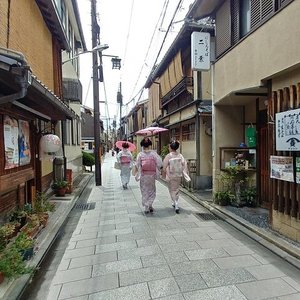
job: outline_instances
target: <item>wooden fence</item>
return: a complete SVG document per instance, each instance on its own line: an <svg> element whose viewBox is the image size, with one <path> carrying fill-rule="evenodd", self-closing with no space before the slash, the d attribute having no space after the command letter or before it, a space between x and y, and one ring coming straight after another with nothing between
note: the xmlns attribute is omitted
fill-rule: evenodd
<svg viewBox="0 0 300 300"><path fill-rule="evenodd" d="M294 161L296 157L300 157L300 151L276 151L275 138L276 131L275 120L275 114L281 112L287 111L291 109L295 109L300 108L300 82L296 85L292 85L283 89L281 89L272 93L272 97L269 101L268 110L268 137L269 141L268 145L269 158L271 155L280 156L288 156L293 157ZM269 190L269 196L272 201L273 209L285 214L299 219L300 215L300 184L274 179L270 179Z"/></svg>

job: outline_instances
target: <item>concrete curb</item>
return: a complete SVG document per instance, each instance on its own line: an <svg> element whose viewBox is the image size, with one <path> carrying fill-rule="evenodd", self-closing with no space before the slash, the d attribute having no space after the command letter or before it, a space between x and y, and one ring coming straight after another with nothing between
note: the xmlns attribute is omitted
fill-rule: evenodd
<svg viewBox="0 0 300 300"><path fill-rule="evenodd" d="M213 214L214 214L224 221L236 228L271 251L279 256L300 270L300 250L292 244L285 241L277 237L273 234L262 229L254 225L240 217L232 213L227 211L220 206L213 204L207 202L202 200L195 196L190 192L180 187L180 191L191 198L202 206L207 209Z"/></svg>
<svg viewBox="0 0 300 300"><path fill-rule="evenodd" d="M38 250L28 264L29 267L38 268L41 263L54 242L59 231L76 202L88 184L93 175L94 174L85 174L85 177L75 189L71 196L71 200L69 200L68 205L65 209L52 224L48 224L43 230L42 235L37 237L37 241L40 246ZM32 275L26 274L12 281L7 290L1 299L6 300L19 299L27 286L30 282Z"/></svg>

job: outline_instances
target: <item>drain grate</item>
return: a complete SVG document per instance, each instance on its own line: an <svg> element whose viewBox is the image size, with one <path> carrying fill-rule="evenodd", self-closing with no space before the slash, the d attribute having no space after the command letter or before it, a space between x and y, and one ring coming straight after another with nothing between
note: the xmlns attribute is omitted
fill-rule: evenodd
<svg viewBox="0 0 300 300"><path fill-rule="evenodd" d="M95 209L96 202L95 204L95 202L92 202L88 203L78 203L73 207L76 209L87 210L91 210Z"/></svg>
<svg viewBox="0 0 300 300"><path fill-rule="evenodd" d="M219 220L221 219L216 216L210 213L196 213L197 216L201 218L201 219L206 221L213 220Z"/></svg>

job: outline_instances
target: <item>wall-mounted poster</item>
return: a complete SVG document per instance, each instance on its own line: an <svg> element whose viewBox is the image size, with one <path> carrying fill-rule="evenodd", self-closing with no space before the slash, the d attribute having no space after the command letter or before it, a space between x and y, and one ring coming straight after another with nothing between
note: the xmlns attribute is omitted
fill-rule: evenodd
<svg viewBox="0 0 300 300"><path fill-rule="evenodd" d="M295 110L284 111L286 112L276 113L276 120L276 150L279 151L300 151L300 109L293 109Z"/></svg>
<svg viewBox="0 0 300 300"><path fill-rule="evenodd" d="M296 157L296 183L299 184L300 184L300 157Z"/></svg>
<svg viewBox="0 0 300 300"><path fill-rule="evenodd" d="M5 159L5 169L9 169L13 168L18 167L19 163L19 158L18 137L18 121L15 119L8 116L4 116L4 122L3 127L4 133L4 137Z"/></svg>
<svg viewBox="0 0 300 300"><path fill-rule="evenodd" d="M30 138L29 121L19 120L19 151L20 165L25 165L30 163L31 157L30 145L30 141L29 136Z"/></svg>
<svg viewBox="0 0 300 300"><path fill-rule="evenodd" d="M270 168L271 172L270 177L273 178L285 181L294 182L293 158L294 157L278 156L271 156L270 159Z"/></svg>

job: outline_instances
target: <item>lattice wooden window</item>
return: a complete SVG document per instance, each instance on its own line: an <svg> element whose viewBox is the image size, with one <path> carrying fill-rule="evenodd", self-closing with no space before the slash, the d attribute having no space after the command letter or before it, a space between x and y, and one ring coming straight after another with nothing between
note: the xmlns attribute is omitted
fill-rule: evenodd
<svg viewBox="0 0 300 300"><path fill-rule="evenodd" d="M217 56L218 56L225 52L231 45L231 18L230 5L230 1L228 0L224 2L224 3L217 12L216 15L216 52Z"/></svg>

